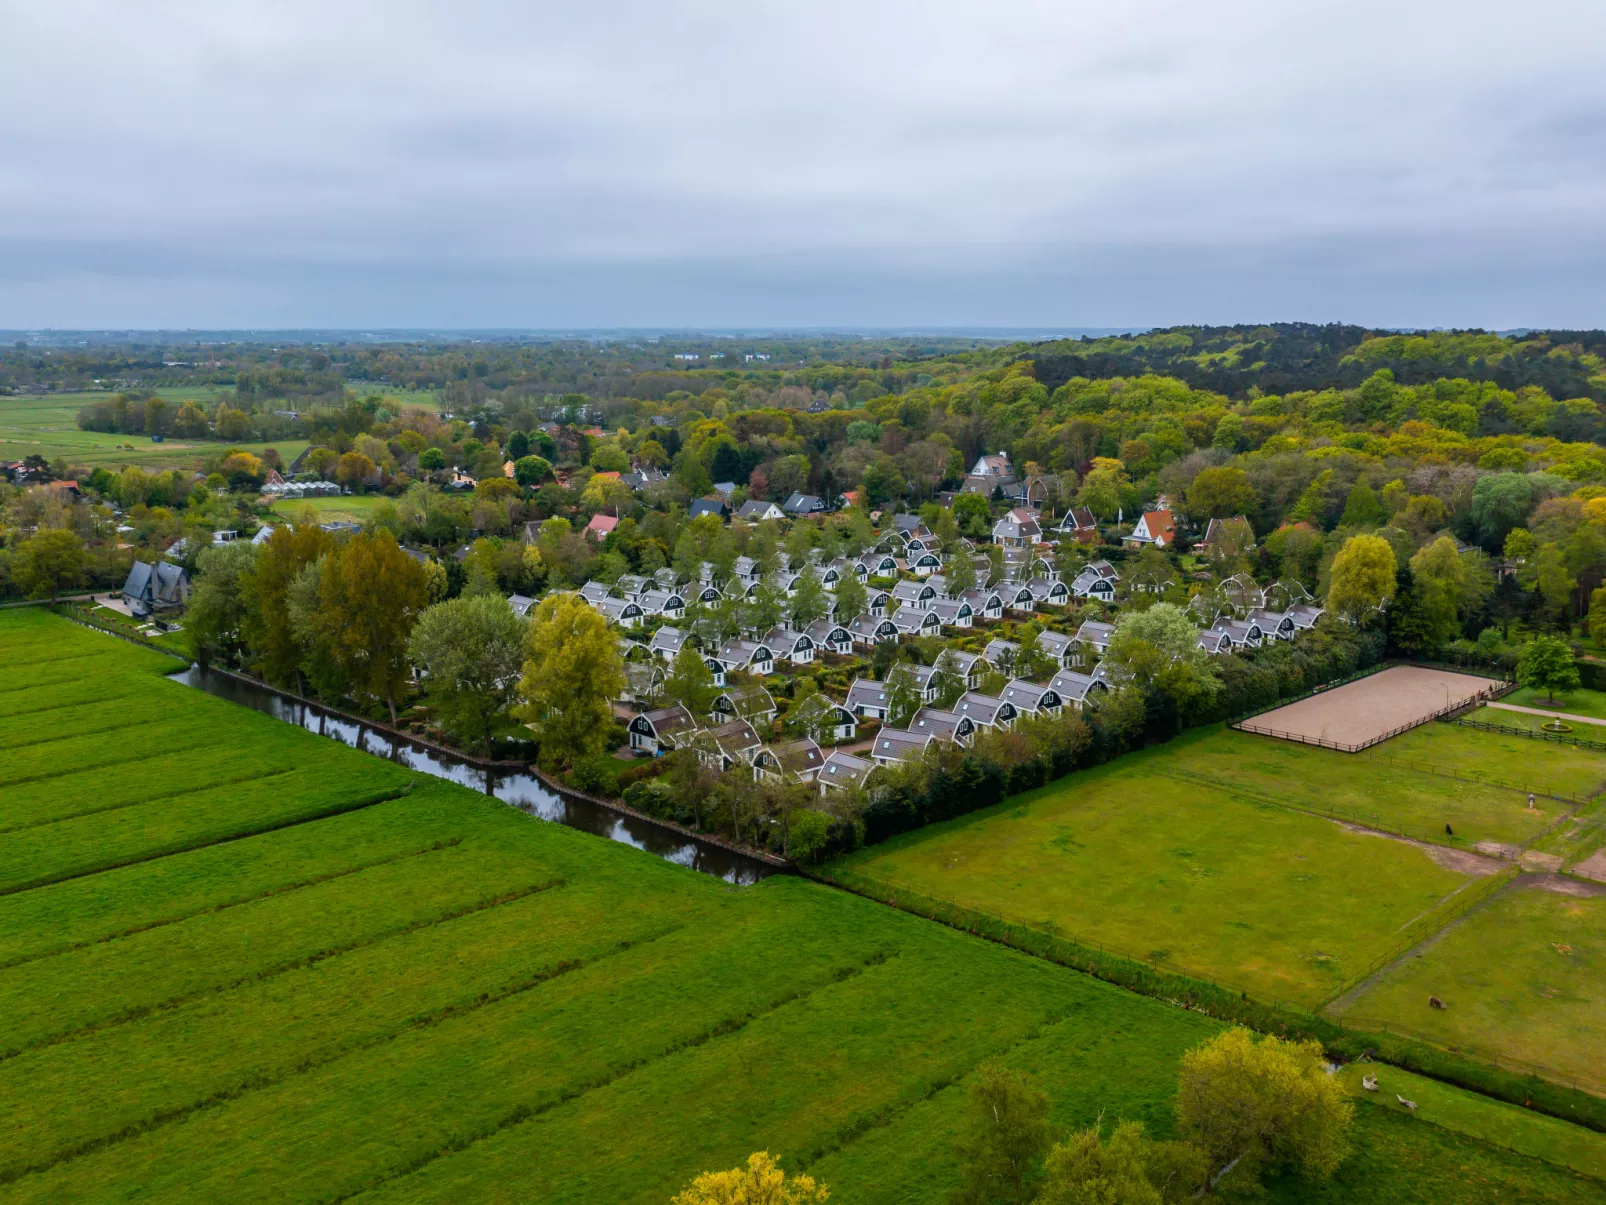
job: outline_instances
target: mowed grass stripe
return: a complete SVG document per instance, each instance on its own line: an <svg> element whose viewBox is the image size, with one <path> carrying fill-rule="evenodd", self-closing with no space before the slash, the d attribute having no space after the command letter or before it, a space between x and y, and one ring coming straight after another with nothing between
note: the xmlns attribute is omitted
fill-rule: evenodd
<svg viewBox="0 0 1606 1205"><path fill-rule="evenodd" d="M236 905L286 887L335 876L421 847L460 841L459 828L426 788L375 806L135 865L0 898L0 969Z"/></svg>
<svg viewBox="0 0 1606 1205"><path fill-rule="evenodd" d="M55 801L54 814L35 817L22 822L0 826L0 835L143 805L154 801L169 804L179 803L188 795L248 785L256 788L269 787L277 780L284 779L287 785L293 784L294 769L285 767L276 770L242 773L235 777L211 781L186 790L156 790L146 799L93 802L87 799L67 797Z"/></svg>
<svg viewBox="0 0 1606 1205"><path fill-rule="evenodd" d="M810 976L834 973L844 965L842 941L865 948L838 927L763 909L794 958L778 959L714 917L646 943L672 916L610 917L607 925L596 926L596 909L609 901L594 894L564 892L540 910L538 933L554 937L536 968L622 934L639 940L627 953L423 1031L410 1029L396 1040L243 1098L156 1134L147 1134L71 1173L72 1196L87 1190L111 1168L134 1167L164 1192L186 1190L193 1179L199 1196L227 1199L243 1169L255 1167L299 1177L321 1167L348 1191L379 1168L420 1157L502 1119L518 1106L539 1107L705 1033L712 1023L760 1010ZM354 964L307 977L294 999L279 1000L253 991L229 1024L244 1022L266 1035L293 1012L292 1031L323 1054L382 1025L380 1010L412 1009L498 990L498 957L517 936L480 928L465 945L464 983L431 971L417 999L388 996L380 967L357 979ZM152 1019L139 1043L133 1030L121 1035L142 1081L160 1091L185 1078L216 1079L205 1061L147 1055L167 1045L171 1025ZM42 1083L90 1125L101 1121L84 1102L73 1103L71 1068L53 1072L47 1058L27 1078L11 1079L0 1068L0 1100L23 1098ZM74 1056L83 1073L93 1075L97 1057L116 1053L97 1040ZM335 1010L335 988L364 1001L358 1024ZM313 1175L290 1196L323 1200L334 1186ZM284 1127L276 1122L313 1107L323 1111L319 1127ZM326 1013L334 1038L300 1020L303 1009ZM389 1157L382 1152L406 1135L403 1149ZM527 937L516 957L534 957ZM419 945L414 953L430 956L434 946Z"/></svg>
<svg viewBox="0 0 1606 1205"><path fill-rule="evenodd" d="M9 717L4 724L5 737L0 744L8 752L49 744L60 746L83 741L88 738L115 739L117 733L140 728L149 723L148 717L123 697L67 705L62 708Z"/></svg>
<svg viewBox="0 0 1606 1205"><path fill-rule="evenodd" d="M103 816L88 816L9 834L0 851L0 896L196 849L379 804L402 793L406 783L374 786L359 779L308 798L268 795L255 810L231 787L219 801L198 796L171 810L158 801Z"/></svg>
<svg viewBox="0 0 1606 1205"><path fill-rule="evenodd" d="M225 729L186 748L149 747L143 742L126 751L129 757L111 774L104 766L81 770L66 765L58 775L8 787L0 796L0 831L92 811L190 793L198 789L248 781L308 763L307 749L292 728L281 725L255 738ZM322 757L313 763L328 764Z"/></svg>
<svg viewBox="0 0 1606 1205"><path fill-rule="evenodd" d="M66 709L92 702L103 702L115 699L127 700L144 697L147 675L114 671L109 673L97 673L93 681L73 680L40 685L33 690L0 695L0 718L8 721L27 716L39 716L51 713L59 715Z"/></svg>
<svg viewBox="0 0 1606 1205"><path fill-rule="evenodd" d="M722 1148L756 1139L795 1166L800 1156L873 1124L874 1118L910 1105L1041 1031L1100 994L1091 984L1056 1001L1028 960L999 957L988 964L955 968L941 949L900 947L898 957L789 1000L704 1043L694 1044L508 1126L360 1200L369 1201L451 1201L460 1184L498 1166L505 1191L515 1200L656 1202L662 1179L687 1181ZM919 996L920 986L945 973L949 981L942 992ZM880 1061L895 1074L852 1074ZM689 1115L702 1122L687 1134L682 1119Z"/></svg>
<svg viewBox="0 0 1606 1205"><path fill-rule="evenodd" d="M265 1094L296 1091L294 1081L411 1035L452 1023L473 1029L472 1015L518 997L556 991L556 981L590 973L678 932L680 921L645 916L600 932L589 922L584 903L560 891L527 897L496 913L481 913L420 934L408 949L436 956L415 992L394 983L397 951L375 948L341 964L319 964L276 989L260 988L153 1018L136 1026L26 1056L0 1070L0 1100L23 1102L45 1087L53 1093L46 1105L30 1109L27 1130L0 1140L0 1184L49 1169L121 1143L161 1144L161 1130L215 1109L250 1112ZM110 1054L138 1076L110 1102L94 1102L76 1093ZM209 1025L224 1009L238 1010L263 1026L241 1059L237 1024L225 1028ZM520 929L537 922L552 939L539 951L514 951ZM331 991L359 982L368 990L343 1009ZM463 941L467 958L450 963L452 937ZM443 1105L448 1114L465 1102Z"/></svg>
<svg viewBox="0 0 1606 1205"><path fill-rule="evenodd" d="M89 770L100 771L104 782L117 782L117 767L150 760L153 749L163 750L169 756L211 749L212 742L203 726L188 718L150 720L123 741L84 741L70 738L17 750L0 750L0 799L4 799L14 787L54 781Z"/></svg>
<svg viewBox="0 0 1606 1205"><path fill-rule="evenodd" d="M525 861L492 851L477 851L469 858L456 846L415 857L391 861L291 892L280 892L230 909L210 912L178 925L155 929L0 973L0 1014L17 1018L0 1038L0 1059L45 1041L60 1040L86 1028L122 1023L206 991L221 990L301 964L305 959L360 947L363 942L447 917L538 884L552 886L550 877ZM81 991L85 983L97 985L93 994Z"/></svg>

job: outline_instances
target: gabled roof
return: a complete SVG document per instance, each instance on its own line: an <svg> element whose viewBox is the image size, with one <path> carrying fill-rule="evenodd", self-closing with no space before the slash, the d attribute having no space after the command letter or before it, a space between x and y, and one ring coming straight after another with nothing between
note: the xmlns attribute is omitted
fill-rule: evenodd
<svg viewBox="0 0 1606 1205"><path fill-rule="evenodd" d="M1062 659L1069 648L1075 643L1073 638L1057 632L1045 631L1038 636L1038 648L1057 659Z"/></svg>
<svg viewBox="0 0 1606 1205"><path fill-rule="evenodd" d="M725 501L717 498L713 499L700 498L693 501L689 508L688 514L690 518L694 519L706 514L712 514L723 518L728 512L729 508Z"/></svg>
<svg viewBox="0 0 1606 1205"><path fill-rule="evenodd" d="M658 629L653 635L648 647L655 652L678 653L690 634L672 626L665 626Z"/></svg>
<svg viewBox="0 0 1606 1205"><path fill-rule="evenodd" d="M793 493L783 504L782 509L788 513L799 514L815 513L826 509L826 504L823 499L802 493Z"/></svg>
<svg viewBox="0 0 1606 1205"><path fill-rule="evenodd" d="M600 536L605 536L613 531L619 523L618 517L598 513L593 516L584 529L584 533Z"/></svg>
<svg viewBox="0 0 1606 1205"><path fill-rule="evenodd" d="M917 733L905 730L884 728L877 735L872 746L872 753L877 759L909 760L921 757L934 738L930 733Z"/></svg>
<svg viewBox="0 0 1606 1205"><path fill-rule="evenodd" d="M874 762L841 751L833 751L824 759L816 780L828 784L846 786L856 786L862 784L871 771L876 768Z"/></svg>
<svg viewBox="0 0 1606 1205"><path fill-rule="evenodd" d="M578 592L586 601L594 604L609 597L610 593L607 586L600 581L590 580L583 585Z"/></svg>
<svg viewBox="0 0 1606 1205"><path fill-rule="evenodd" d="M507 601L514 614L522 618L527 616L530 610L535 604L535 599L518 594L509 595Z"/></svg>
<svg viewBox="0 0 1606 1205"><path fill-rule="evenodd" d="M954 741L966 739L974 729L975 721L965 716L952 712L930 707L921 707L910 719L908 729L912 733L931 736L941 740Z"/></svg>
<svg viewBox="0 0 1606 1205"><path fill-rule="evenodd" d="M775 746L769 752L783 769L800 777L808 777L817 774L825 759L819 745L811 739L804 738Z"/></svg>
<svg viewBox="0 0 1606 1205"><path fill-rule="evenodd" d="M735 760L744 760L762 747L762 742L752 724L743 719L735 719L723 725L706 731L705 736L722 754Z"/></svg>
<svg viewBox="0 0 1606 1205"><path fill-rule="evenodd" d="M1086 507L1071 507L1063 517L1059 527L1063 531L1078 531L1095 530L1097 526L1097 521L1090 509Z"/></svg>
<svg viewBox="0 0 1606 1205"><path fill-rule="evenodd" d="M1092 676L1070 671L1063 671L1054 675L1049 685L1064 701L1079 704L1084 701L1093 689L1107 689L1106 684Z"/></svg>
<svg viewBox="0 0 1606 1205"><path fill-rule="evenodd" d="M647 722L651 727L657 739L663 741L693 731L697 728L696 720L683 704L675 703L670 706L645 713L637 718Z"/></svg>
<svg viewBox="0 0 1606 1205"><path fill-rule="evenodd" d="M832 643L833 639L838 641L845 640L851 641L852 633L843 625L828 619L819 619L810 624L805 631L818 647Z"/></svg>
<svg viewBox="0 0 1606 1205"><path fill-rule="evenodd" d="M1115 631L1114 625L1098 621L1088 620L1081 624L1076 635L1076 640L1091 644L1100 649L1107 647Z"/></svg>
<svg viewBox="0 0 1606 1205"><path fill-rule="evenodd" d="M1014 717L1015 707L1004 699L985 695L978 692L966 692L954 706L954 710L957 714L968 717L976 724L990 725L1001 722L1006 722Z"/></svg>
<svg viewBox="0 0 1606 1205"><path fill-rule="evenodd" d="M1059 705L1060 700L1057 692L1052 685L1042 686L1020 679L1015 679L1006 684L1000 696L1003 700L1011 704L1019 711L1035 711L1044 707L1053 707Z"/></svg>
<svg viewBox="0 0 1606 1205"><path fill-rule="evenodd" d="M995 665L1012 661L1019 651L1018 643L998 638L989 641L985 647L984 654L990 664Z"/></svg>
<svg viewBox="0 0 1606 1205"><path fill-rule="evenodd" d="M847 696L848 707L859 706L884 708L888 705L886 683L860 677L850 684Z"/></svg>

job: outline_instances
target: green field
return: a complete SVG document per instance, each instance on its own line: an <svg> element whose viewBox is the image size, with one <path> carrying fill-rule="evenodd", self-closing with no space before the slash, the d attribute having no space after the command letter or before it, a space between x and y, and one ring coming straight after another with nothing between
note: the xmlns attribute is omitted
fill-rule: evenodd
<svg viewBox="0 0 1606 1205"><path fill-rule="evenodd" d="M1544 1069L1552 1078L1606 1092L1606 888L1563 879L1560 883L1571 895L1541 888L1542 876L1524 876L1334 1007L1348 1022L1374 1027L1386 1024L1483 1058L1512 1060ZM1448 1005L1443 1011L1428 1007L1428 995L1437 995Z"/></svg>
<svg viewBox="0 0 1606 1205"><path fill-rule="evenodd" d="M229 445L214 441L186 441L171 439L156 444L146 435L124 435L79 430L75 416L86 405L109 400L114 395L105 391L44 396L0 397L0 460L19 460L36 453L51 461L61 458L76 466L103 467L115 471L132 464L146 469L193 468L197 460L216 454L231 446L259 454L268 447L276 448L286 465L307 448L307 442L294 440ZM177 387L158 390L160 396L174 405L191 400L209 411L220 400L233 398L232 387ZM393 400L395 407L438 409L435 391L377 388L371 390ZM359 396L370 391L357 388Z"/></svg>
<svg viewBox="0 0 1606 1205"><path fill-rule="evenodd" d="M1454 855L1359 831L1173 770L1204 766L1223 778L1240 762L1245 776L1268 774L1259 761L1290 749L1296 757L1279 772L1296 792L1316 789L1304 753L1346 756L1217 730L1121 759L978 813L909 834L834 863L833 875L933 897L1273 998L1314 1005L1340 989L1462 891L1475 888L1482 880L1455 867ZM1356 762L1334 762L1333 773Z"/></svg>
<svg viewBox="0 0 1606 1205"><path fill-rule="evenodd" d="M168 660L28 609L0 614L0 660L12 668L0 693L0 1112L0 1201L239 1201L663 1202L694 1173L765 1147L829 1180L838 1200L855 1203L936 1201L956 1180L950 1146L968 1079L981 1062L998 1058L1030 1069L1051 1092L1057 1126L1139 1116L1166 1133L1179 1054L1214 1031L1210 1020L795 877L739 889L620 845L538 821L463 788L428 779L167 681ZM1458 1175L1481 1201L1598 1199L1599 1184L1453 1134L1364 1116L1357 1156L1317 1198L1301 1183L1273 1184L1272 1200L1421 1201Z"/></svg>
<svg viewBox="0 0 1606 1205"><path fill-rule="evenodd" d="M1586 1173L1606 1182L1606 1135L1519 1106L1495 1100L1389 1065L1353 1063L1339 1070L1340 1077L1356 1098L1395 1115L1407 1114L1423 1122ZM1364 1090L1361 1079L1368 1074L1378 1079L1375 1093ZM1413 1112L1399 1103L1400 1096L1418 1106Z"/></svg>
<svg viewBox="0 0 1606 1205"><path fill-rule="evenodd" d="M1606 790L1606 754L1519 736L1485 733L1450 723L1427 723L1355 756L1373 762L1422 771L1433 770L1458 776L1464 789L1472 782L1494 783L1522 793L1525 807L1527 791L1588 800ZM1494 712L1500 724L1522 713ZM1478 718L1490 713L1484 708L1473 714Z"/></svg>
<svg viewBox="0 0 1606 1205"><path fill-rule="evenodd" d="M1231 730L1189 736L1173 743L1154 772L1245 795L1252 800L1292 806L1456 848L1469 848L1482 841L1517 845L1532 839L1572 810L1572 805L1543 799L1529 812L1525 792L1450 776L1451 768L1485 763L1488 745L1503 739L1454 725L1434 724L1407 733L1378 747L1378 752L1355 755ZM1498 765L1490 780L1522 774L1523 767L1563 784L1569 793L1595 786L1597 777L1606 777L1606 755L1512 737L1527 757Z"/></svg>
<svg viewBox="0 0 1606 1205"><path fill-rule="evenodd" d="M361 523L367 520L376 506L381 502L387 500L384 495L373 494L369 495L333 496L275 500L270 513L281 521L293 521L301 508L310 507L315 513L319 522L343 520Z"/></svg>

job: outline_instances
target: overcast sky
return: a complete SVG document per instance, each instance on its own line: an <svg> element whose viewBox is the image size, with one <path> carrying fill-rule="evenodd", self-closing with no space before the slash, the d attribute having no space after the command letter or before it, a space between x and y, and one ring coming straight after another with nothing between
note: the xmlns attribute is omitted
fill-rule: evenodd
<svg viewBox="0 0 1606 1205"><path fill-rule="evenodd" d="M840 325L1114 326L1299 319L1390 325L1606 326L1606 4L1599 0L1387 0L1107 0L731 1L271 0L0 0L0 327L512 327Z"/></svg>

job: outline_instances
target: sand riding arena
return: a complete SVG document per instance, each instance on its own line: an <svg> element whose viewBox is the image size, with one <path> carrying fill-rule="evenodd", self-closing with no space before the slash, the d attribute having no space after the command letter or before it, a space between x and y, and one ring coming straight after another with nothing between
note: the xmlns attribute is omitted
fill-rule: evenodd
<svg viewBox="0 0 1606 1205"><path fill-rule="evenodd" d="M1239 730L1350 752L1370 747L1402 732L1507 690L1509 685L1488 678L1412 666L1396 666L1256 716L1235 725Z"/></svg>

